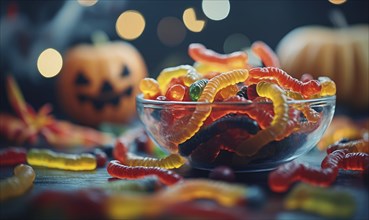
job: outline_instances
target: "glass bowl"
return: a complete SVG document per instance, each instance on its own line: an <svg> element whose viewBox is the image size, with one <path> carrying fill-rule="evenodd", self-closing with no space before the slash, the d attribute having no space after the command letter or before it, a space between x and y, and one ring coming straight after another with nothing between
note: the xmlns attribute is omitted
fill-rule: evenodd
<svg viewBox="0 0 369 220"><path fill-rule="evenodd" d="M231 167L234 171L245 172L254 172L270 170L275 168L281 164L288 162L311 150L321 138L326 129L330 123L334 114L336 97L332 96L314 99L304 100L291 100L287 102L289 109L300 109L295 111L295 120L299 126L286 137L278 141L274 140L266 144L255 154L251 156L240 156L233 151L238 144L246 140L262 130L257 122L249 117L246 113L251 110L268 111L273 113L273 103L268 101L251 103L239 102L217 102L211 103L189 102L161 101L144 99L142 94L137 96L136 100L136 104L138 115L146 130L149 135L157 145L169 152L178 152L182 155L187 157L192 167L200 169L210 170L216 166L225 165ZM179 144L172 143L170 137L179 132L186 127L196 108L205 110L211 108L211 114L193 137L183 143ZM314 112L319 116L317 120L311 121L301 109L309 109ZM197 108L199 104L202 108Z"/></svg>

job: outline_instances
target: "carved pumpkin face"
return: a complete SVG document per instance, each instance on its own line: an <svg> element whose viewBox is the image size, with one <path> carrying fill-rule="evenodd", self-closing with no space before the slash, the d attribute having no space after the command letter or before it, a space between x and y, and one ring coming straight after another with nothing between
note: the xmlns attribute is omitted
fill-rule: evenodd
<svg viewBox="0 0 369 220"><path fill-rule="evenodd" d="M67 114L82 124L91 125L97 125L103 122L122 123L130 121L135 115L135 97L138 92L138 85L141 79L147 76L147 72L146 67L142 57L134 47L126 43L120 42L114 42L101 45L80 45L68 51L65 57L63 69L58 80L58 94L61 106Z"/></svg>

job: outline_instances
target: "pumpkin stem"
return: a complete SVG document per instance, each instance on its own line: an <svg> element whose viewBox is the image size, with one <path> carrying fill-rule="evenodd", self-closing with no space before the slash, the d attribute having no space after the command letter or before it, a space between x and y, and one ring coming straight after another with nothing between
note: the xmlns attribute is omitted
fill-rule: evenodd
<svg viewBox="0 0 369 220"><path fill-rule="evenodd" d="M342 11L337 9L336 9L329 11L329 18L334 27L341 28L343 28L348 27L348 23L346 18Z"/></svg>
<svg viewBox="0 0 369 220"><path fill-rule="evenodd" d="M94 32L93 32L91 36L92 43L96 46L105 44L105 43L109 42L109 38L107 34L104 31L98 30Z"/></svg>

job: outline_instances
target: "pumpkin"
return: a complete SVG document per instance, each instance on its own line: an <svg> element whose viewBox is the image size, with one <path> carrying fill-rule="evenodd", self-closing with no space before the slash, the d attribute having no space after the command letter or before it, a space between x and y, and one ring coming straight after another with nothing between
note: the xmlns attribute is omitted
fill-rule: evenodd
<svg viewBox="0 0 369 220"><path fill-rule="evenodd" d="M138 85L141 79L147 76L147 70L142 57L138 51L130 44L118 41L116 42L108 42L103 44L93 45L82 44L70 49L65 55L63 68L61 73L58 78L58 96L62 109L70 116L82 124L96 126L104 122L115 123L128 123L135 115L135 96L139 93Z"/></svg>
<svg viewBox="0 0 369 220"><path fill-rule="evenodd" d="M369 25L356 25L352 26L339 28L334 28L319 26L304 26L293 30L284 37L278 45L276 50L281 63L282 68L293 76L298 77L305 73L310 73L314 78L324 75L329 77L336 82L337 90L337 103L354 107L359 110L367 110L369 106L369 83L368 78L369 70L368 66L369 58L368 53L369 29Z"/></svg>

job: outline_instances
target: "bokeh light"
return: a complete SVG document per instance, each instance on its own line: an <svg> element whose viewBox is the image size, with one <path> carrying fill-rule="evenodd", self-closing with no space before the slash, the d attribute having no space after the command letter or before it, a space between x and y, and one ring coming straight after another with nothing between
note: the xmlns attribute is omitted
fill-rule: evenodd
<svg viewBox="0 0 369 220"><path fill-rule="evenodd" d="M203 29L205 25L205 21L203 20L198 20L194 9L193 8L189 8L185 10L183 14L183 21L185 25L190 31L195 32L201 32Z"/></svg>
<svg viewBox="0 0 369 220"><path fill-rule="evenodd" d="M60 71L62 67L63 63L63 60L61 54L56 50L52 48L48 48L42 52L38 58L37 63L37 65L38 69L42 76L49 78L56 76Z"/></svg>
<svg viewBox="0 0 369 220"><path fill-rule="evenodd" d="M250 46L250 41L248 37L243 34L239 33L234 33L236 34L229 35L225 40L223 45L223 49L225 53L231 53L237 51L239 51Z"/></svg>
<svg viewBox="0 0 369 220"><path fill-rule="evenodd" d="M162 19L161 19L158 25L157 34L159 39L164 45L169 46L171 47L176 46L183 42L185 38L186 34L186 29L183 24L182 21L175 17L166 17Z"/></svg>
<svg viewBox="0 0 369 220"><path fill-rule="evenodd" d="M77 0L78 3L82 6L89 7L94 5L99 1L97 0Z"/></svg>
<svg viewBox="0 0 369 220"><path fill-rule="evenodd" d="M145 20L143 16L140 12L132 10L128 10L130 11L126 11L119 16L116 22L116 31L119 36L124 39L129 40L133 40L139 37L143 32L145 28Z"/></svg>
<svg viewBox="0 0 369 220"><path fill-rule="evenodd" d="M338 4L342 4L346 2L346 0L327 0L333 4L340 5Z"/></svg>
<svg viewBox="0 0 369 220"><path fill-rule="evenodd" d="M203 0L202 3L202 8L204 13L209 19L217 21L225 19L228 15L230 11L230 4L229 0Z"/></svg>

